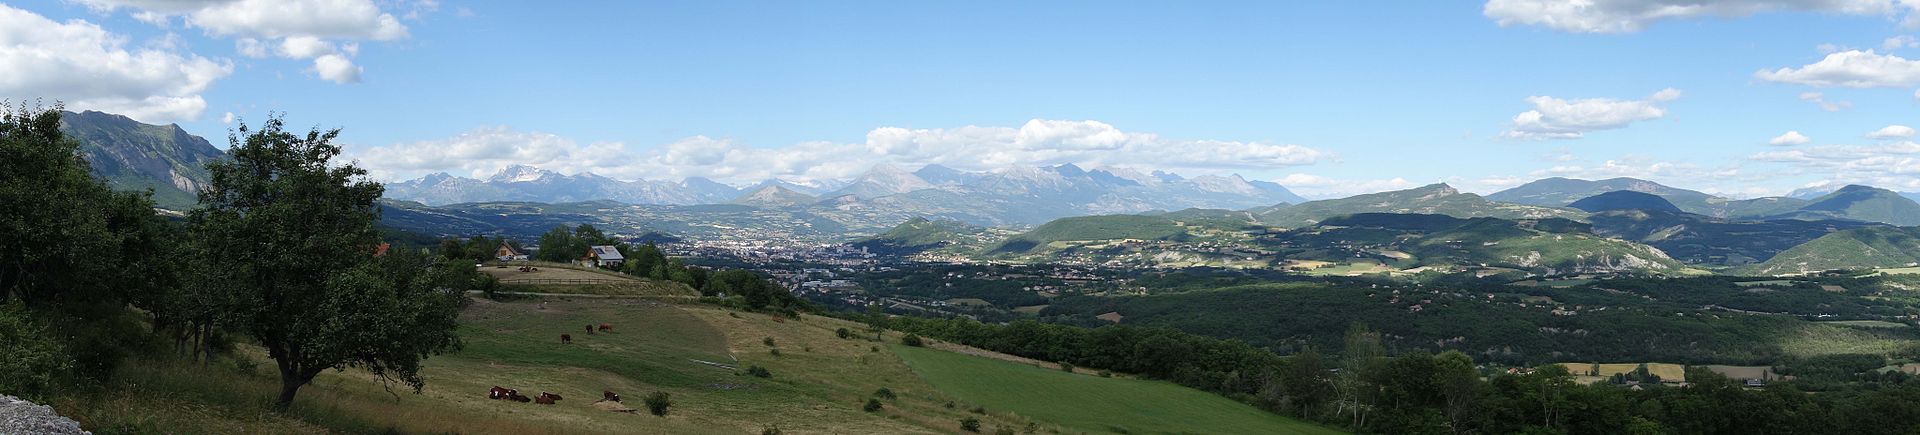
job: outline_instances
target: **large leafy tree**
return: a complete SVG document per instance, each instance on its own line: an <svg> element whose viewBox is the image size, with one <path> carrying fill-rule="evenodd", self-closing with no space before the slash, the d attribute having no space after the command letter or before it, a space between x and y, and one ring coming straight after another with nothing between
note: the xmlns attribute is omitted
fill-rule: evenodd
<svg viewBox="0 0 1920 435"><path fill-rule="evenodd" d="M418 372L421 359L458 347L454 320L463 297L453 268L427 256L404 252L376 258L380 238L374 227L383 186L366 179L363 168L334 162L341 149L331 143L340 131L312 130L303 135L285 131L283 120L275 116L253 131L243 125L230 138L232 160L210 164L211 182L200 194L201 207L190 216L190 225L214 276L231 295L217 299L232 301L231 326L252 336L277 364L283 384L277 404L288 407L299 389L324 370L363 367L382 379L402 381L418 391L424 384Z"/></svg>

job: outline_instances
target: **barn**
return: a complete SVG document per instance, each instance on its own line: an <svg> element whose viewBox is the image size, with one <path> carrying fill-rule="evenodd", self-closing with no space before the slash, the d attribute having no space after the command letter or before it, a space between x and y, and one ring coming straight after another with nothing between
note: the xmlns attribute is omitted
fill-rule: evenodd
<svg viewBox="0 0 1920 435"><path fill-rule="evenodd" d="M516 249L506 242L502 242L496 250L495 255L496 259L500 261L525 261L529 258L527 254Z"/></svg>

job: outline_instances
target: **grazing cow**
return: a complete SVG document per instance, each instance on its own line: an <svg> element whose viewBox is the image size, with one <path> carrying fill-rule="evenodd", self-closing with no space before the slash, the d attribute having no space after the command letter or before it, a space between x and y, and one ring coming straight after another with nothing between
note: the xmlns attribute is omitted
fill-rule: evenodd
<svg viewBox="0 0 1920 435"><path fill-rule="evenodd" d="M592 325L586 325L585 327L586 333L590 335L594 333L594 326Z"/></svg>
<svg viewBox="0 0 1920 435"><path fill-rule="evenodd" d="M610 332L613 328L611 324L607 323L602 323L598 325L599 331L604 332Z"/></svg>
<svg viewBox="0 0 1920 435"><path fill-rule="evenodd" d="M511 390L497 386L493 386L488 393L488 398L494 400L499 400L507 398L509 393Z"/></svg>
<svg viewBox="0 0 1920 435"><path fill-rule="evenodd" d="M559 395L546 392L541 392L539 396L538 395L534 402L538 404L553 405L556 401L564 399Z"/></svg>
<svg viewBox="0 0 1920 435"><path fill-rule="evenodd" d="M560 338L563 344L571 344L572 340L571 336L567 334L561 334Z"/></svg>
<svg viewBox="0 0 1920 435"><path fill-rule="evenodd" d="M609 391L603 391L603 397L602 401L620 402L621 400L620 396L616 393Z"/></svg>

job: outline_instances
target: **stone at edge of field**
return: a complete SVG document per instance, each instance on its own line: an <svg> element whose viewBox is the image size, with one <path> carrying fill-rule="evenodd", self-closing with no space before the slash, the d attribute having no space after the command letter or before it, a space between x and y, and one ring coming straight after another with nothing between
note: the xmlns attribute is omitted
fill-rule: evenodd
<svg viewBox="0 0 1920 435"><path fill-rule="evenodd" d="M9 434L19 433L24 434L91 435L91 433L81 429L77 422L59 415L51 408L11 396L0 395L0 433Z"/></svg>

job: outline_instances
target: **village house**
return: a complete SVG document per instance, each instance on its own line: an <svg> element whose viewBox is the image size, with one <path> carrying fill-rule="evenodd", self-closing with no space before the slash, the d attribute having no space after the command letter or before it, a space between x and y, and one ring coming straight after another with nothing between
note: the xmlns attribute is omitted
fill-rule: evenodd
<svg viewBox="0 0 1920 435"><path fill-rule="evenodd" d="M598 246L591 246L586 256L578 260L581 265L586 266L609 268L616 268L622 265L624 261L624 257L614 246L606 245L600 245Z"/></svg>
<svg viewBox="0 0 1920 435"><path fill-rule="evenodd" d="M530 258L527 254L514 248L508 243L502 242L494 254L495 258L500 261L525 261Z"/></svg>

